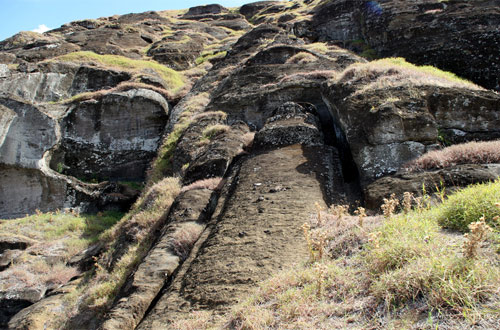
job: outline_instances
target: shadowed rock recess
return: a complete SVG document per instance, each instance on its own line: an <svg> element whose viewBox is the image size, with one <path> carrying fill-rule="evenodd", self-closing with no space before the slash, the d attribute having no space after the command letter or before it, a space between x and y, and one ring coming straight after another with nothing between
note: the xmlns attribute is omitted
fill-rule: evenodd
<svg viewBox="0 0 500 330"><path fill-rule="evenodd" d="M177 11L148 12L72 22L45 33L22 32L0 42L0 219L11 219L42 212L70 209L87 214L111 210L129 211L128 222L159 197L145 192L166 177L179 178L182 188L170 208L162 209L162 215L139 250L141 258L124 276L108 303L98 307L86 303L86 298L69 305L68 298L76 289L85 291L85 285L102 267L112 270L125 252L119 251L145 239L133 223L116 242L106 242L112 250L95 252L92 268L50 292L12 298L7 288L0 288L0 328L27 329L62 328L85 329L168 329L171 324L195 311L227 312L262 280L307 258L308 251L300 227L319 208L335 204L364 205L376 211L385 197L409 191L419 194L423 183L431 190L438 185L456 187L493 180L500 175L498 164L468 164L414 173L405 172L403 165L425 153L452 144L500 139L500 0L425 0L419 1L295 0L291 1L261 1L230 9L214 4ZM141 206L132 206L141 193L129 187L130 183L146 183ZM11 247L8 238L0 238L1 253L10 253L27 247ZM6 270L13 261L0 263L0 271Z"/></svg>

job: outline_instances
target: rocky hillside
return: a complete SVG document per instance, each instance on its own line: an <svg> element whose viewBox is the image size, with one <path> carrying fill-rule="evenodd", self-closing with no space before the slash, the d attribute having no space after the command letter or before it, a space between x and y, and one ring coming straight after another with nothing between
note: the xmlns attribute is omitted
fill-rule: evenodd
<svg viewBox="0 0 500 330"><path fill-rule="evenodd" d="M0 327L19 329L65 328L88 329L163 329L194 311L226 312L259 282L282 268L290 267L308 253L300 226L319 209L338 204L365 205L375 211L392 192L422 194L422 182L429 190L494 180L500 173L496 160L484 160L419 171L406 171L405 164L431 151L471 141L492 141L500 138L500 0L423 0L417 1L295 0L286 2L262 1L235 8L210 5L179 11L148 12L72 22L45 33L22 32L0 42L0 218L11 219L48 212L101 215L112 210L129 213L81 251L59 255L58 263L73 267L75 277L45 285L33 294L29 283L0 287ZM1 273L15 278L13 267L38 244L54 244L18 232L0 236Z"/></svg>

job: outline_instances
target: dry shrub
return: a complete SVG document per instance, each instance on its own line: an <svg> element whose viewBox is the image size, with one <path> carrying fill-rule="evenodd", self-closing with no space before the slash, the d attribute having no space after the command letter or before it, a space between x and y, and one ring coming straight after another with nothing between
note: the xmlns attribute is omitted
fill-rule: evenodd
<svg viewBox="0 0 500 330"><path fill-rule="evenodd" d="M389 218L395 213L396 209L399 204L399 200L396 198L395 194L391 194L390 198L388 199L384 198L383 201L383 205L381 206L382 212L383 210L384 217Z"/></svg>
<svg viewBox="0 0 500 330"><path fill-rule="evenodd" d="M203 311L193 311L189 313L186 319L181 319L173 321L169 326L173 329L194 330L205 329L209 329L210 321L212 320L213 316L211 312Z"/></svg>
<svg viewBox="0 0 500 330"><path fill-rule="evenodd" d="M212 178L200 180L194 182L186 186L185 186L181 189L181 193L184 192L197 189L207 189L211 190L218 191L223 187L224 182L222 177L214 177L216 178Z"/></svg>
<svg viewBox="0 0 500 330"><path fill-rule="evenodd" d="M431 151L412 161L404 165L403 168L411 172L414 172L427 170L445 168L462 164L477 164L500 163L500 141L479 142L472 142L454 145L440 150Z"/></svg>
<svg viewBox="0 0 500 330"><path fill-rule="evenodd" d="M186 100L184 104L184 112L187 112L191 114L197 113L207 106L210 101L210 98L208 93L204 92L193 96Z"/></svg>
<svg viewBox="0 0 500 330"><path fill-rule="evenodd" d="M469 259L474 259L477 255L477 250L481 242L486 239L489 233L493 231L492 228L487 225L485 221L484 215L479 221L470 223L468 227L470 232L464 234L465 241L463 246L464 252L464 256Z"/></svg>
<svg viewBox="0 0 500 330"><path fill-rule="evenodd" d="M368 232L377 226L383 219L379 216L367 216L365 208L359 207L356 211L354 216L348 214L346 205L332 205L328 211L321 210L317 210L317 214L312 217L310 224L305 223L302 228L310 251L311 260L315 260L318 246L322 245L328 254L333 258L338 258L342 256L350 256L369 240Z"/></svg>
<svg viewBox="0 0 500 330"><path fill-rule="evenodd" d="M193 246L196 242L201 234L204 228L203 226L194 222L187 222L182 224L170 235L169 240L169 245L173 252L183 260L187 258Z"/></svg>
<svg viewBox="0 0 500 330"><path fill-rule="evenodd" d="M300 52L289 58L286 62L286 64L304 64L313 62L317 60L317 57L310 53L306 52Z"/></svg>
<svg viewBox="0 0 500 330"><path fill-rule="evenodd" d="M69 267L64 264L57 264L52 266L49 272L44 276L44 280L46 283L50 283L58 285L61 285L66 283L72 278L79 274L78 270L73 267Z"/></svg>

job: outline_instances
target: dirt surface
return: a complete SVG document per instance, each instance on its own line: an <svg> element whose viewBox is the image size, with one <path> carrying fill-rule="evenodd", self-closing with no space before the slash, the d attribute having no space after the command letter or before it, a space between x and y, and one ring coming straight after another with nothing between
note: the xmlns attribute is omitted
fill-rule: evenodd
<svg viewBox="0 0 500 330"><path fill-rule="evenodd" d="M303 261L307 258L307 250L302 234L301 226L315 211L315 202L325 205L322 187L328 177L328 153L325 147L304 147L297 144L251 156L244 161L234 179L238 182L234 193L228 197L206 240L197 252L191 263L187 262L170 287L158 301L140 325L138 329L165 329L169 322L194 310L212 309L221 312L226 310L254 288L256 284L278 270Z"/></svg>

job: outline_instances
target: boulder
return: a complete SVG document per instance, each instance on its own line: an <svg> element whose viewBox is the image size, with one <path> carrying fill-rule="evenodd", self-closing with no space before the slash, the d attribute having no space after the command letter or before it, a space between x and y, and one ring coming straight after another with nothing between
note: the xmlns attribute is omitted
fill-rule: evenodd
<svg viewBox="0 0 500 330"><path fill-rule="evenodd" d="M439 190L448 193L471 184L493 181L500 177L500 164L488 164L484 165L476 164L470 164L468 165L459 165L434 171L412 172L410 173L400 172L394 175L381 178L368 185L364 190L366 207L373 210L378 210L382 204L384 198L389 198L391 194L395 194L397 198L402 199L404 193L409 192L416 196L422 196L424 186L427 193L431 195Z"/></svg>
<svg viewBox="0 0 500 330"><path fill-rule="evenodd" d="M240 13L245 16L247 20L251 18L253 16L260 11L265 9L274 5L281 5L280 1L258 1L252 3L246 4L240 7Z"/></svg>
<svg viewBox="0 0 500 330"><path fill-rule="evenodd" d="M195 16L209 14L220 14L228 11L226 8L220 5L216 4L208 4L210 5L198 6L189 8L188 12L184 15L187 16Z"/></svg>

